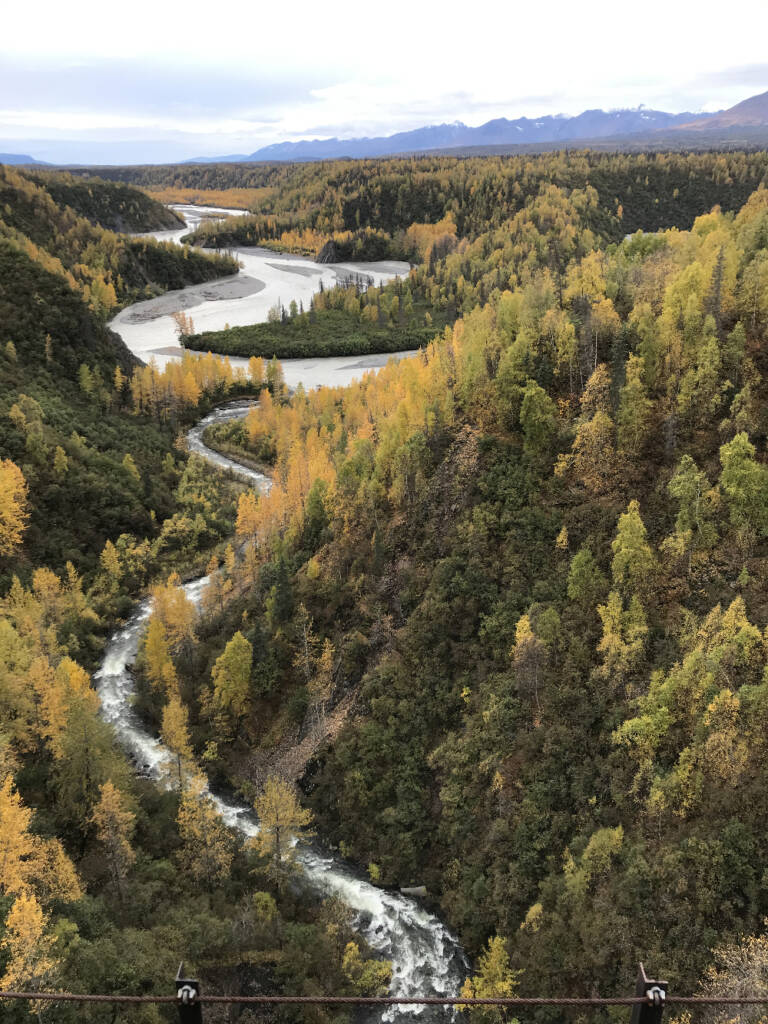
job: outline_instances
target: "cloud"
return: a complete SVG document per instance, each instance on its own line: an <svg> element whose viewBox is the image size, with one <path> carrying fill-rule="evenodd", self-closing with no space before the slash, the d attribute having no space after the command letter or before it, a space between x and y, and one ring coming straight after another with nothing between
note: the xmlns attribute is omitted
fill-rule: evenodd
<svg viewBox="0 0 768 1024"><path fill-rule="evenodd" d="M136 118L177 116L278 119L281 112L296 104L313 104L316 90L334 85L333 75L289 70L267 74L245 68L223 69L207 67L203 70L191 64L163 63L141 60L106 60L95 58L77 61L63 59L3 59L0 63L0 97L15 97L17 109L44 110L75 115L85 113L122 115Z"/></svg>
<svg viewBox="0 0 768 1024"><path fill-rule="evenodd" d="M694 80L694 86L742 86L746 88L756 88L762 91L768 90L768 63L751 64L700 74Z"/></svg>

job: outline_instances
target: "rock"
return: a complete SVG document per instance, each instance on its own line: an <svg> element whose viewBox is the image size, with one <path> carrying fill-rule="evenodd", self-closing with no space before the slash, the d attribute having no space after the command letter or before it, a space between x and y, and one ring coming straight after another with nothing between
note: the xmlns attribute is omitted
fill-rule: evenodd
<svg viewBox="0 0 768 1024"><path fill-rule="evenodd" d="M329 240L318 253L316 257L316 262L320 264L334 263L338 261L337 250L336 246L333 240Z"/></svg>
<svg viewBox="0 0 768 1024"><path fill-rule="evenodd" d="M421 886L405 887L400 887L400 893L406 896L426 899L428 894L426 886L422 885Z"/></svg>

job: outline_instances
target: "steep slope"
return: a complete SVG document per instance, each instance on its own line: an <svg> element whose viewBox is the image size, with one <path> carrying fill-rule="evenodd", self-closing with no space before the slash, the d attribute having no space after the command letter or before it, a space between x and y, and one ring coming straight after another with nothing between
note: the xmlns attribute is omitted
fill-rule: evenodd
<svg viewBox="0 0 768 1024"><path fill-rule="evenodd" d="M128 381L137 361L104 323L110 312L134 295L154 294L168 287L231 273L235 265L198 254L186 255L181 249L115 235L78 216L71 207L57 204L47 190L8 167L0 169L0 457L19 466L28 486L29 525L22 545L12 558L0 558L0 592L14 571L24 575L41 563L59 571L70 560L80 572L93 570L105 541L123 534L155 537L164 518L174 511L173 489L178 481L173 459L165 459L175 435L176 424L128 414ZM133 189L108 187L111 196L138 195Z"/></svg>
<svg viewBox="0 0 768 1024"><path fill-rule="evenodd" d="M184 220L167 207L140 191L118 183L108 182L96 177L47 172L28 174L29 178L45 188L57 205L68 207L97 226L116 232L137 233L184 227Z"/></svg>
<svg viewBox="0 0 768 1024"><path fill-rule="evenodd" d="M129 186L116 187L109 183L97 184L92 194L87 186L52 177L52 186L63 198L58 203L49 191L31 177L9 167L0 166L0 236L43 263L50 270L56 270L81 292L94 312L104 318L127 302L155 295L170 288L199 283L238 272L237 261L226 257L206 256L148 238L133 238L108 231L78 213L62 200L71 198L90 210L96 221L96 209L107 219L128 215L127 206L140 218L152 216L158 204Z"/></svg>
<svg viewBox="0 0 768 1024"><path fill-rule="evenodd" d="M344 700L355 707L342 732L309 769L304 786L324 830L373 875L393 885L426 884L473 952L495 934L505 936L526 995L557 989L580 995L628 990L639 958L662 964L678 991L694 988L716 945L762 929L768 905L767 777L766 773L768 509L766 345L768 192L760 188L734 217L715 210L698 218L690 231L638 235L600 251L573 198L551 188L510 222L408 279L409 291L423 275L437 302L452 278L465 315L424 352L348 389L297 395L288 407L264 403L250 414L238 438L247 451L270 451L275 467L273 489L254 507L242 501L239 536L253 560L233 565L233 596L216 607L183 685L207 740L216 741L216 766L246 786L271 748L328 726L328 714ZM249 703L212 722L209 676L231 638L253 645Z"/></svg>

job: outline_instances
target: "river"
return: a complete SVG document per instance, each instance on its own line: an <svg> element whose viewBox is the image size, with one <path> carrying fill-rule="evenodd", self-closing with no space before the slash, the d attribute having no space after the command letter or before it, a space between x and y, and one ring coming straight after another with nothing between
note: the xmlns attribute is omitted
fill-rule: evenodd
<svg viewBox="0 0 768 1024"><path fill-rule="evenodd" d="M443 923L415 900L375 886L339 856L315 843L299 847L298 859L309 885L321 895L338 895L356 914L356 926L374 950L393 963L391 994L402 998L410 995L448 997L457 995L468 968L462 948ZM157 778L160 765L169 755L157 738L149 734L132 708L134 686L131 671L151 609L149 599L140 604L125 626L110 637L95 680L103 715L138 765ZM269 485L268 478L209 449L201 439L206 425L242 417L250 403L240 402L217 409L187 433L189 448L222 469L232 471L247 479L256 489L263 490ZM307 388L330 382L342 385L369 367L354 357L340 364L340 360L292 360L282 364L303 364L290 376L285 372L289 386L302 380ZM250 806L212 793L222 818L234 829L246 836L255 836L259 828ZM414 1019L445 1022L453 1015L451 1010L400 1005L388 1008L378 1019L399 1022ZM141 331L122 333L131 323L129 307L112 324L136 354L146 357L152 349L138 347ZM184 585L188 597L199 607L209 577L202 577ZM217 299L201 299L199 304L212 316L219 316ZM305 282L307 278L281 270L275 273L290 275L281 282ZM166 312L146 323L173 323ZM397 271L391 267L373 273L394 275ZM296 295L286 291L282 300L287 303ZM237 302L252 303L253 297L245 296ZM243 322L253 321L252 308ZM384 365L388 356L371 365ZM162 345L152 331L153 344ZM366 265L358 265L358 272L365 272ZM186 289L173 295L180 296L191 291ZM274 254L269 253L269 262L276 262ZM267 260L261 253L254 260Z"/></svg>
<svg viewBox="0 0 768 1024"><path fill-rule="evenodd" d="M133 305L121 311L108 325L120 336L131 351L144 361L155 360L161 368L167 360L181 356L173 313L184 309L192 318L197 332L267 321L268 311L280 301L287 309L292 299L308 308L311 298L321 287L328 289L356 274L377 285L408 274L411 265L404 262L318 264L309 259L289 254L280 254L261 248L240 247L231 251L241 262L241 271L237 275L174 291ZM320 358L287 359L282 361L286 384L292 389L301 381L307 389L320 386L345 386L367 371L381 367L390 359L413 354L408 353ZM174 206L187 222L188 228L151 233L154 238L178 243L183 235L198 225L203 216L236 215L244 212L216 208ZM232 366L247 365L247 359L231 357Z"/></svg>

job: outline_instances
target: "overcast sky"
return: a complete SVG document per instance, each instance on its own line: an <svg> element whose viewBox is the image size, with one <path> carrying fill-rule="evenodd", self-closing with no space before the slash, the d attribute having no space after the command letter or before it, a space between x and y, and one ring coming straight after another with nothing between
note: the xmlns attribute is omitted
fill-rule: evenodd
<svg viewBox="0 0 768 1024"><path fill-rule="evenodd" d="M130 3L30 1L5 5L0 52L0 151L28 153L41 160L94 162L167 161L201 155L247 154L266 144L291 139L389 134L423 125L459 120L475 126L491 118L580 113L583 109L646 106L677 112L721 109L768 88L768 0L731 0L714 19L700 0L653 0L624 4L611 0L552 0L548 3L410 0L357 4L264 0L170 3L165 0L134 0Z"/></svg>

